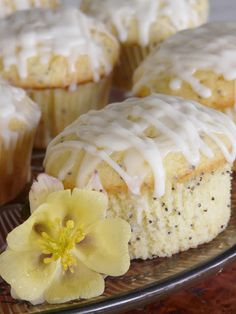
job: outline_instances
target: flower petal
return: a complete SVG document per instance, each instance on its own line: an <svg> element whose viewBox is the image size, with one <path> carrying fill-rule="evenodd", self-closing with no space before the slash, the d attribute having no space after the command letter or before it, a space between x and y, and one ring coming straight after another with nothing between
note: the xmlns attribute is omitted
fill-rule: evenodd
<svg viewBox="0 0 236 314"><path fill-rule="evenodd" d="M57 207L55 211L50 204L45 203L38 208L25 222L17 227L8 234L7 239L7 243L10 249L20 252L24 251L33 250L39 250L41 246L40 241L42 232L46 232L51 235L55 228L50 223L54 223L58 216L61 217L62 215L63 208L58 208Z"/></svg>
<svg viewBox="0 0 236 314"><path fill-rule="evenodd" d="M57 191L50 194L48 196L45 204L47 204L49 208L45 210L46 209L42 210L41 206L32 214L36 214L40 209L41 215L44 211L44 215L47 215L47 219L51 221L58 219L62 221L63 221L64 217L70 212L71 208L71 190L63 190L61 191Z"/></svg>
<svg viewBox="0 0 236 314"><path fill-rule="evenodd" d="M24 254L10 250L9 249L0 255L0 274L3 279L10 284L15 295L19 298L30 302L35 304L37 300L41 300L44 290L48 287L52 280L56 269L56 263L52 263L47 265L43 263L41 258L38 252L24 252Z"/></svg>
<svg viewBox="0 0 236 314"><path fill-rule="evenodd" d="M72 220L77 221L85 226L89 225L100 219L102 219L105 217L107 206L107 197L102 193L87 190L83 190L75 189L73 191L69 190L58 191L50 194L47 198L47 202L39 207L32 215L39 213L47 216L47 220L54 221L52 220L58 219L63 222L66 218ZM48 208L45 207L42 211L42 206L47 204Z"/></svg>
<svg viewBox="0 0 236 314"><path fill-rule="evenodd" d="M29 195L30 209L32 214L41 204L45 203L49 194L56 191L64 190L64 187L61 181L56 178L55 178L44 173L41 173L34 182L31 188Z"/></svg>
<svg viewBox="0 0 236 314"><path fill-rule="evenodd" d="M47 302L51 304L55 304L62 303L81 298L87 299L101 295L104 291L104 279L101 275L90 270L78 260L73 273L69 271L65 272L61 271L54 279L52 283L45 293L45 298Z"/></svg>
<svg viewBox="0 0 236 314"><path fill-rule="evenodd" d="M40 205L24 223L13 230L7 237L8 246L13 250L18 251L25 251L39 248L39 242L42 232L44 231L50 235L52 235L56 229L54 227L57 222L62 225L67 220L73 219L75 223L83 225L84 228L98 220L104 218L106 210L107 202L106 196L102 193L90 191L74 189L72 194L70 190L64 190L51 193L47 198L47 203Z"/></svg>
<svg viewBox="0 0 236 314"><path fill-rule="evenodd" d="M35 216L29 216L31 217L22 224L17 227L10 232L7 237L7 243L10 249L20 252L23 251L27 251L33 249L37 249L38 247L38 242L39 238L37 239L38 236L37 233L32 232L35 224L36 224L37 217Z"/></svg>
<svg viewBox="0 0 236 314"><path fill-rule="evenodd" d="M128 249L128 242L131 236L131 229L129 224L125 221L119 218L113 219L105 219L98 222L92 226L88 232L84 241L77 245L77 250L76 250L78 258L89 268L97 272L113 276L118 276L122 275L128 271L130 264L130 259Z"/></svg>
<svg viewBox="0 0 236 314"><path fill-rule="evenodd" d="M87 227L101 219L104 219L106 215L106 211L108 206L108 200L107 196L103 193L94 191L74 189L72 193L72 206L71 215L72 215L71 219L75 221L77 225L82 225L86 229Z"/></svg>
<svg viewBox="0 0 236 314"><path fill-rule="evenodd" d="M72 201L71 190L61 190L63 191L59 191L51 193L47 198L47 202L38 207L33 213L31 217L36 216L37 216L37 221L39 224L48 225L50 230L46 231L49 232L53 232L54 227L55 223L60 223L58 224L62 225L64 221L70 214L70 213L72 206Z"/></svg>

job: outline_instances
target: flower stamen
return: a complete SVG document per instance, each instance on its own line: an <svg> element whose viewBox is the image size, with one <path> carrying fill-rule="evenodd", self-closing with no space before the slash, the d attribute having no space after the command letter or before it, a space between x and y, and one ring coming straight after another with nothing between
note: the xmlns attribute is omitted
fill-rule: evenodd
<svg viewBox="0 0 236 314"><path fill-rule="evenodd" d="M60 259L64 271L70 270L73 274L74 270L73 267L77 265L76 258L72 255L72 251L76 244L80 243L85 238L85 234L82 227L75 228L75 222L69 219L63 227L58 219L55 222L53 235L49 235L48 233L44 232L41 233L42 238L41 241L42 253L48 256L43 259L44 264L49 264L56 261ZM52 222L48 222L52 225Z"/></svg>

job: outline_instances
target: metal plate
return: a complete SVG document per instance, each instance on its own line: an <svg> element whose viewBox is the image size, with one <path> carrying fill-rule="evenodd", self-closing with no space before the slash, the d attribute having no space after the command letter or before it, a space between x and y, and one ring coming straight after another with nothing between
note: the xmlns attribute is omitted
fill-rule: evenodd
<svg viewBox="0 0 236 314"><path fill-rule="evenodd" d="M126 275L118 278L106 278L106 292L100 297L88 300L75 301L60 305L51 305L45 304L38 306L33 306L26 302L19 302L11 298L9 292L9 286L0 281L0 313L8 314L12 313L16 314L29 313L50 313L54 312L81 313L113 313L148 303L155 299L161 298L176 289L193 283L193 281L203 276L220 269L226 263L236 257L236 178L233 179L232 208L232 216L229 225L226 230L210 243L203 245L196 249L192 249L169 258L158 258L146 261L133 261L130 269ZM6 236L8 232L23 221L21 213L23 205L22 205L28 191L27 187L16 202L7 206L0 208L0 250L4 250ZM32 163L32 169L35 176L42 171L42 166L43 152L34 152Z"/></svg>

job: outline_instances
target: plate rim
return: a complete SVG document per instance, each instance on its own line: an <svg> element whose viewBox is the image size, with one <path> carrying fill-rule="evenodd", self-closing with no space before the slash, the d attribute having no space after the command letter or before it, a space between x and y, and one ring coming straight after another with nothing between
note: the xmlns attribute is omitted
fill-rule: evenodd
<svg viewBox="0 0 236 314"><path fill-rule="evenodd" d="M81 313L79 314L114 313L118 313L123 310L129 310L137 306L150 303L153 299L157 300L163 298L171 293L187 286L204 277L215 273L234 260L236 260L236 243L228 249L216 256L206 261L201 263L189 270L183 271L177 274L160 281L161 282L149 284L142 288L135 289L131 292L121 295L107 298L107 299L99 301L89 304L80 306L79 304L73 305L69 308L50 310L46 310L38 313L45 314L53 313L64 314L74 314Z"/></svg>
<svg viewBox="0 0 236 314"><path fill-rule="evenodd" d="M189 269L180 271L160 280L141 286L141 287L132 289L131 291L120 293L116 295L106 296L102 298L94 299L87 303L82 302L80 303L66 303L58 307L56 306L52 308L38 310L37 313L44 314L56 313L61 314L74 314L78 313L85 314L111 313L112 314L144 306L144 305L164 298L174 292L185 288L194 284L194 282L198 281L220 270L225 265L236 259L236 243L235 242L214 256L197 263ZM236 189L236 175L234 175L232 182L232 190L234 183ZM12 206L16 207L16 202L5 205L4 207ZM198 250L198 248L193 248L188 251ZM22 206L22 202L19 200L18 205ZM35 311L30 311L27 313L35 313Z"/></svg>

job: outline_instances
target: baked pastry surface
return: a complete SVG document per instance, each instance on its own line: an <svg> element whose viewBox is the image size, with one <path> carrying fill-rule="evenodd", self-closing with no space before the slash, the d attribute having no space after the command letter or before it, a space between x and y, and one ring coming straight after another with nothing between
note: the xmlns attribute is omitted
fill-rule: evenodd
<svg viewBox="0 0 236 314"><path fill-rule="evenodd" d="M196 100L202 104L226 112L234 107L235 103L235 85L236 73L235 69L236 57L236 36L234 35L236 30L236 23L221 22L207 24L195 29L187 30L181 32L173 36L159 46L139 67L134 74L133 81L133 94L140 96L145 96L153 92L158 92L166 94L180 96L189 99Z"/></svg>
<svg viewBox="0 0 236 314"><path fill-rule="evenodd" d="M155 94L142 99L132 98L121 103L113 104L98 112L92 111L82 116L52 141L47 150L45 165L46 172L62 180L67 188L93 186L107 193L110 201L108 211L111 216L119 216L128 220L133 228L133 235L130 248L132 258L150 258L154 255L167 256L196 245L211 239L226 226L229 217L230 191L230 170L235 157L235 149L236 127L230 119L221 113L200 105L194 102L175 97ZM166 250L160 248L158 243L163 231L167 242L169 232L174 232L173 223L179 212L190 219L182 219L183 229L174 231L182 234L183 238L179 239L178 246L172 247L167 243ZM196 224L195 217L197 212L205 222L209 219L208 236L201 237L197 236L200 232L199 227L192 230L192 236L188 236L183 230L189 230L186 224ZM210 199L217 196L217 185L222 187L221 200L215 203ZM153 243L143 244L137 244L139 236L152 239ZM154 223L153 228L157 231L150 236L151 226L146 226L149 219ZM168 215L175 217L170 225ZM205 210L209 210L211 214L204 216ZM199 210L198 203L202 203L203 208ZM214 217L213 212L219 213L218 218ZM168 204L163 210L161 203ZM224 222L219 226L221 217ZM162 221L160 217L165 213ZM172 230L167 231L168 227ZM162 224L164 229L160 228Z"/></svg>
<svg viewBox="0 0 236 314"><path fill-rule="evenodd" d="M40 105L42 115L36 136L35 143L35 148L46 148L51 139L82 114L91 109L99 109L107 104L111 83L113 67L118 58L119 50L118 42L102 23L88 17L77 9L70 7L63 7L52 10L48 9L35 9L16 12L10 16L0 20L0 76L15 86L23 88L32 99Z"/></svg>
<svg viewBox="0 0 236 314"><path fill-rule="evenodd" d="M26 183L30 180L31 172L30 168L32 147L36 130L40 117L40 111L37 105L27 97L25 92L22 90L8 86L4 83L0 82L0 87L0 179L0 205L1 205L15 198L24 187Z"/></svg>
<svg viewBox="0 0 236 314"><path fill-rule="evenodd" d="M36 9L17 12L4 19L0 20L0 72L2 77L10 82L14 85L22 87L26 89L59 88L64 88L74 84L85 83L92 81L98 81L100 77L109 75L118 57L118 44L114 37L107 31L104 25L86 16L77 9L64 7L53 10Z"/></svg>
<svg viewBox="0 0 236 314"><path fill-rule="evenodd" d="M184 29L198 26L206 22L208 14L208 0L180 0L176 1L168 0L123 0L119 1L113 0L96 1L92 0L83 0L81 7L85 12L103 21L113 33L121 43L121 49L119 62L115 68L113 82L116 87L127 90L132 89L132 77L134 71L153 49L165 39L179 31Z"/></svg>
<svg viewBox="0 0 236 314"><path fill-rule="evenodd" d="M123 0L119 1L113 0L104 0L99 2L92 0L82 0L81 8L87 13L98 18L107 24L121 42L129 44L139 44L142 46L146 46L150 43L159 42L179 30L197 26L200 25L206 21L208 13L208 1L204 0L181 0L177 1L155 0L147 0L143 1L133 0Z"/></svg>

